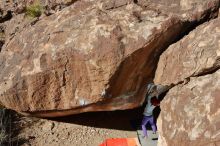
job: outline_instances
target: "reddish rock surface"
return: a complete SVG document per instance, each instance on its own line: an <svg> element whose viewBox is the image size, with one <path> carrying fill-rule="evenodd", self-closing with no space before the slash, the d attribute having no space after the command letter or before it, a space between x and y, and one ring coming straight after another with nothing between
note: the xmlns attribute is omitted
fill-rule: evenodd
<svg viewBox="0 0 220 146"><path fill-rule="evenodd" d="M196 23L216 16L219 5L219 0L211 0L187 2L179 1L173 5L170 1L160 1L158 5L156 1L145 3L134 3L128 0L116 1L93 1L81 0L53 15L46 17L16 33L16 35L4 45L0 54L0 102L7 107L23 113L47 117L61 116L83 112L94 111L125 109L133 108L141 105L143 101L143 95L146 82L151 81L153 77L156 63L162 51L182 34L189 30ZM170 9L165 9L168 5L170 5Z"/></svg>
<svg viewBox="0 0 220 146"><path fill-rule="evenodd" d="M52 14L64 8L78 0L3 0L1 1L0 2L0 23L2 18L4 19L10 15L11 14L18 14L23 13L25 12L27 7L33 5L37 4L38 5L42 6L43 9L45 14Z"/></svg>
<svg viewBox="0 0 220 146"><path fill-rule="evenodd" d="M181 84L172 88L164 99L161 105L161 113L158 122L158 128L160 135L159 142L158 146L169 146L173 145L184 146L203 146L208 145L212 146L217 146L220 139L220 91L220 69L216 73L210 74L198 77L191 77L189 82L186 84Z"/></svg>
<svg viewBox="0 0 220 146"><path fill-rule="evenodd" d="M77 0L4 0L0 1L0 52L2 47L2 46L5 42L7 44L8 40L10 41L16 34L17 32L21 32L22 30L26 28L26 26L35 24L37 21L43 19L44 16L45 18L45 15L50 15L55 13L70 5L76 1ZM27 11L28 7L29 9L35 7L40 5L41 9L41 14L35 18L31 18L34 16L28 16ZM32 13L34 13L33 11L32 9Z"/></svg>
<svg viewBox="0 0 220 146"><path fill-rule="evenodd" d="M170 90L164 99L161 104L161 113L158 122L158 129L160 137L158 146L168 146L173 145L184 146L188 145L199 146L209 145L211 146L218 145L220 140L220 73L220 18L217 18L200 26L191 32L185 37L175 44L169 47L163 54L160 59L155 78L155 82L166 85L173 83L177 85Z"/></svg>
<svg viewBox="0 0 220 146"><path fill-rule="evenodd" d="M192 76L196 76L204 74L208 72L214 71L220 67L220 48L219 44L220 36L220 18L217 19L200 26L193 31L186 37L182 39L176 43L172 45L161 55L154 81L159 84L168 85L172 83L176 84L187 79Z"/></svg>

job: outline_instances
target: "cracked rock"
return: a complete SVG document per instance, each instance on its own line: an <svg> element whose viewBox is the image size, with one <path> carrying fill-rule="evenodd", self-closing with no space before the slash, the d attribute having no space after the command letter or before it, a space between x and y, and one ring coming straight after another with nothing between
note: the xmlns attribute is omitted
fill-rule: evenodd
<svg viewBox="0 0 220 146"><path fill-rule="evenodd" d="M164 85L177 84L167 94L161 104L161 113L158 121L159 141L159 146L164 146L175 145L182 146L191 145L195 146L212 145L219 145L220 137L219 133L220 131L220 68L220 24L220 18L217 18L198 27L178 42L172 45L161 55L155 77L155 83Z"/></svg>

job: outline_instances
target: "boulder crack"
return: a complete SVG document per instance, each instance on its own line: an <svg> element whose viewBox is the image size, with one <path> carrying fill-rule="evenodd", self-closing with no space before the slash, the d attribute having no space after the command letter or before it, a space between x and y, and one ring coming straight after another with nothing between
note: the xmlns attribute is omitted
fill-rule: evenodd
<svg viewBox="0 0 220 146"><path fill-rule="evenodd" d="M68 70L67 71L67 66L69 62L69 60L67 56L66 58L66 62L64 66L63 77L62 82L63 80L62 85L62 87L66 86L66 80L67 82L66 78L66 74Z"/></svg>

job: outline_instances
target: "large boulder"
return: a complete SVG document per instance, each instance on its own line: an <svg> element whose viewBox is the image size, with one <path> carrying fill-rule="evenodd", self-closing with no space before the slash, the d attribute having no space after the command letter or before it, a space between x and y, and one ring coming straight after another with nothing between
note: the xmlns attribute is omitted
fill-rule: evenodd
<svg viewBox="0 0 220 146"><path fill-rule="evenodd" d="M198 77L191 77L189 82L186 84L180 84L176 86L169 91L167 95L164 99L161 105L161 111L160 116L158 120L158 129L160 134L158 146L170 146L174 145L183 146L216 146L220 145L220 108L220 69L214 73Z"/></svg>
<svg viewBox="0 0 220 146"><path fill-rule="evenodd" d="M20 112L36 116L53 117L91 111L101 111L106 110L129 109L139 106L143 103L145 84L153 79L153 75L160 55L170 44L199 23L216 16L219 6L219 0L214 0L194 1L186 4L179 1L174 4L170 1L149 1L148 4L134 1L126 0L115 1L105 0L94 1L88 0L79 0L70 6L55 14L40 20L33 25L25 28L4 45L0 54L0 102L5 106ZM162 9L168 6L172 7L172 9Z"/></svg>
<svg viewBox="0 0 220 146"><path fill-rule="evenodd" d="M15 36L17 32L21 31L27 27L25 26L31 25L35 23L40 19L44 19L45 15L50 15L58 11L59 11L75 2L77 0L3 0L1 1L0 2L0 53L4 43L8 44L7 43L9 39L10 40Z"/></svg>
<svg viewBox="0 0 220 146"><path fill-rule="evenodd" d="M220 68L220 48L219 44L220 36L220 18L212 21L201 26L200 26L193 31L186 37L185 37L176 43L170 46L161 56L158 65L154 81L158 84L166 85L175 84L185 81L187 81L189 77L202 75L207 73L212 72Z"/></svg>
<svg viewBox="0 0 220 146"><path fill-rule="evenodd" d="M177 85L171 89L165 97L161 104L161 113L158 120L158 129L160 136L158 145L161 146L177 145L182 146L190 145L197 146L202 146L206 145L210 146L219 145L220 137L220 95L220 22L220 18L217 18L198 27L177 43L170 46L162 55L159 62L155 77L155 82L160 84L167 85L173 84Z"/></svg>

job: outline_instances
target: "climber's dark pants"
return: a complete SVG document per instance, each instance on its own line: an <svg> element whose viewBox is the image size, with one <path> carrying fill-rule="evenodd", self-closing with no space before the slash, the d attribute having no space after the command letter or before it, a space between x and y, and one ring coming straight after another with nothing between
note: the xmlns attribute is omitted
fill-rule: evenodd
<svg viewBox="0 0 220 146"><path fill-rule="evenodd" d="M147 133L147 132L146 126L149 122L152 128L153 132L156 132L156 126L154 122L153 116L144 116L142 122L142 129L144 136L148 136Z"/></svg>

